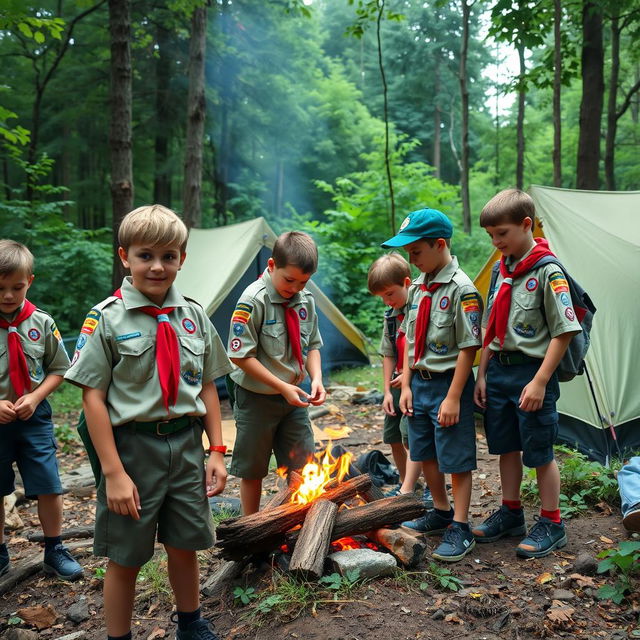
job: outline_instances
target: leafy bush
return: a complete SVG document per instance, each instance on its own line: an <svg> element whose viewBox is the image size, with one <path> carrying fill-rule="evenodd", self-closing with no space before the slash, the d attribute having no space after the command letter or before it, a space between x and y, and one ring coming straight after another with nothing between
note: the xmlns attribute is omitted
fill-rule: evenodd
<svg viewBox="0 0 640 640"><path fill-rule="evenodd" d="M622 602L628 593L636 593L639 585L637 577L640 573L640 542L628 541L622 541L618 548L604 550L598 554L598 558L604 558L598 565L598 573L612 572L616 579L615 583L601 586L598 591L598 598L603 599L609 599L618 604Z"/></svg>

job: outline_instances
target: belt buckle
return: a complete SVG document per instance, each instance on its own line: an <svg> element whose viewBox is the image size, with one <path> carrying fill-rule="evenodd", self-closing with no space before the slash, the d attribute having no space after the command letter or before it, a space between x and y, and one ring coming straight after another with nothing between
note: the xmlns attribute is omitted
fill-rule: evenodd
<svg viewBox="0 0 640 640"><path fill-rule="evenodd" d="M510 359L510 357L502 352L500 352L498 356L499 362L503 365L507 365L507 366L511 364Z"/></svg>
<svg viewBox="0 0 640 640"><path fill-rule="evenodd" d="M171 432L162 433L161 429L161 425L168 424L172 421L170 420L164 420L162 421L158 421L156 424L156 435L161 436L171 435L170 434Z"/></svg>
<svg viewBox="0 0 640 640"><path fill-rule="evenodd" d="M431 380L432 376L430 371L425 369L420 369L420 374L423 380Z"/></svg>

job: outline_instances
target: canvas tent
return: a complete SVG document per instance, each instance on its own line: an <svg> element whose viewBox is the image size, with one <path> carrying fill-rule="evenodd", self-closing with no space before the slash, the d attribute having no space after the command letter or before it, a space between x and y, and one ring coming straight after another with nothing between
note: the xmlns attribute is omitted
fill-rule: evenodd
<svg viewBox="0 0 640 640"><path fill-rule="evenodd" d="M187 250L187 258L176 280L177 285L182 294L197 300L205 309L226 346L231 316L237 301L243 290L263 272L277 236L261 216L260 218L232 225L210 229L191 229ZM323 340L322 357L323 369L328 370L340 367L369 364L364 335L349 321L311 279L306 288L313 294L318 312L320 330Z"/></svg>
<svg viewBox="0 0 640 640"><path fill-rule="evenodd" d="M529 192L535 201L536 211L541 227L535 234L547 237L551 248L572 275L588 292L597 309L591 334L591 345L586 359L587 373L561 385L559 441L570 445L605 464L614 455L640 449L640 192L602 192L569 190L532 185ZM500 257L496 251L474 281L482 294L486 296L492 264Z"/></svg>

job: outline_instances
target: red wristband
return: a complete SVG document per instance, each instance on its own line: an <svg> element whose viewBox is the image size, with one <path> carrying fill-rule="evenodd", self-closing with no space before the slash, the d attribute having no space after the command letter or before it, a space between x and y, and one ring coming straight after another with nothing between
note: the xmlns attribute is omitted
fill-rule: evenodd
<svg viewBox="0 0 640 640"><path fill-rule="evenodd" d="M209 447L208 451L211 452L218 452L223 454L223 455L227 452L227 447L224 445L214 445Z"/></svg>

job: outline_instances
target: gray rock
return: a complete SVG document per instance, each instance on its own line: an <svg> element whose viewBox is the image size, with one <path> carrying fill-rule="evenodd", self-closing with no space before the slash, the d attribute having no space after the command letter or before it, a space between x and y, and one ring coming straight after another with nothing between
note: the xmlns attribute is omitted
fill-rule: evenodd
<svg viewBox="0 0 640 640"><path fill-rule="evenodd" d="M584 552L579 554L578 554L574 562L574 571L582 575L591 576L596 574L598 561L589 553Z"/></svg>
<svg viewBox="0 0 640 640"><path fill-rule="evenodd" d="M551 596L553 600L568 601L573 599L576 597L573 592L566 589L554 589Z"/></svg>
<svg viewBox="0 0 640 640"><path fill-rule="evenodd" d="M67 611L66 616L68 619L77 624L81 623L89 618L88 604L85 596L81 596L78 601L72 604Z"/></svg>
<svg viewBox="0 0 640 640"><path fill-rule="evenodd" d="M341 575L345 575L348 571L358 570L360 579L368 579L385 576L392 575L397 568L397 563L394 557L389 554L374 551L370 549L364 548L336 552L329 555L328 560L332 569Z"/></svg>
<svg viewBox="0 0 640 640"><path fill-rule="evenodd" d="M438 609L431 615L431 619L436 620L441 620L445 618L445 613L442 609Z"/></svg>
<svg viewBox="0 0 640 640"><path fill-rule="evenodd" d="M38 634L32 630L17 628L10 629L2 636L3 640L38 640Z"/></svg>

